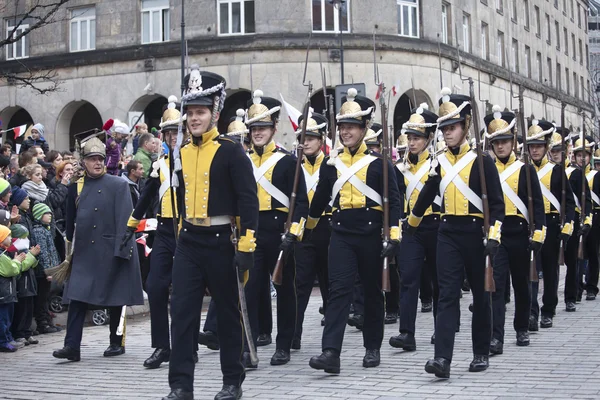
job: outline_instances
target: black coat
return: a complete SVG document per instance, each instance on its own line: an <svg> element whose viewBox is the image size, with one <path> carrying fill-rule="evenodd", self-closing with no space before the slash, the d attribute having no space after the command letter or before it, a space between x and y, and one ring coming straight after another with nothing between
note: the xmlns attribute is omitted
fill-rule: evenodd
<svg viewBox="0 0 600 400"><path fill-rule="evenodd" d="M96 180L85 176L80 194L77 182L69 186L69 193L67 197L66 234L68 240L73 241L74 250L71 275L65 286L63 297L69 300L75 300L100 306L142 305L143 301L141 278L137 251L133 238L121 249L121 241L126 229L128 220L133 210L128 185L122 178L106 174ZM75 223L78 229L75 233Z"/></svg>
<svg viewBox="0 0 600 400"><path fill-rule="evenodd" d="M43 152L46 153L49 151L49 147L47 142L43 138L37 139L39 140L34 140L30 137L28 137L28 138L24 140L21 146L20 151L19 153L23 153L28 150L32 147L34 146L38 146L42 148Z"/></svg>

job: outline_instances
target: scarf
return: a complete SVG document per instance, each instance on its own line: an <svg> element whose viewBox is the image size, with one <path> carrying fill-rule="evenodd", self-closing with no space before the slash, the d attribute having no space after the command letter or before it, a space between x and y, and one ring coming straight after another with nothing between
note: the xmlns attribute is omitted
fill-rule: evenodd
<svg viewBox="0 0 600 400"><path fill-rule="evenodd" d="M30 198L42 202L44 202L48 196L49 190L43 181L39 184L34 183L33 181L29 180L22 185L22 189L24 189L28 194Z"/></svg>

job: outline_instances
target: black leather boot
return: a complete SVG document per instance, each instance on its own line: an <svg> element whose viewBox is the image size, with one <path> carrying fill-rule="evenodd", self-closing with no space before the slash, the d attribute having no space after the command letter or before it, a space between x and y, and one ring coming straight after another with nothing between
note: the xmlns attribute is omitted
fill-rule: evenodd
<svg viewBox="0 0 600 400"><path fill-rule="evenodd" d="M170 358L170 349L157 348L149 358L145 360L144 364L143 364L145 368L152 369L159 368L163 362L168 362Z"/></svg>
<svg viewBox="0 0 600 400"><path fill-rule="evenodd" d="M380 365L380 353L379 349L367 349L365 355L363 359L363 367L368 368L376 367Z"/></svg>
<svg viewBox="0 0 600 400"><path fill-rule="evenodd" d="M218 337L214 332L210 331L205 331L207 332L200 332L199 335L198 339L198 343L207 347L212 350L218 350L220 349Z"/></svg>
<svg viewBox="0 0 600 400"><path fill-rule="evenodd" d="M330 349L325 349L321 355L312 357L309 362L311 368L319 370L323 370L327 373L338 374L340 373L340 358L338 352L334 350Z"/></svg>
<svg viewBox="0 0 600 400"><path fill-rule="evenodd" d="M530 342L529 332L525 331L519 331L521 332L517 332L517 346L529 346Z"/></svg>
<svg viewBox="0 0 600 400"><path fill-rule="evenodd" d="M495 338L493 338L490 343L490 354L494 355L498 355L503 354L503 342Z"/></svg>
<svg viewBox="0 0 600 400"><path fill-rule="evenodd" d="M162 400L192 400L194 399L193 394L192 392L188 392L183 390L184 389L177 388L179 389L173 389L167 396L162 398Z"/></svg>
<svg viewBox="0 0 600 400"><path fill-rule="evenodd" d="M272 338L270 334L260 334L257 339L257 343L256 345L260 347L261 346L266 346L271 344L272 342Z"/></svg>
<svg viewBox="0 0 600 400"><path fill-rule="evenodd" d="M215 396L214 400L237 400L241 398L243 393L241 386L227 385L223 385L222 390Z"/></svg>
<svg viewBox="0 0 600 400"><path fill-rule="evenodd" d="M450 376L450 361L441 357L437 357L432 359L428 360L425 366L425 371L432 374L435 374L436 377L444 379L448 379Z"/></svg>
<svg viewBox="0 0 600 400"><path fill-rule="evenodd" d="M287 364L290 360L290 352L282 349L277 349L273 356L272 357L270 363L272 365L282 365Z"/></svg>
<svg viewBox="0 0 600 400"><path fill-rule="evenodd" d="M66 359L70 361L80 361L80 350L78 349L74 349L68 346L66 346L59 350L55 350L53 353L53 357L60 359Z"/></svg>
<svg viewBox="0 0 600 400"><path fill-rule="evenodd" d="M485 371L489 366L489 356L487 355L474 355L473 361L470 363L469 370L471 372L478 372Z"/></svg>
<svg viewBox="0 0 600 400"><path fill-rule="evenodd" d="M104 352L104 357L111 357L121 355L125 353L125 347L115 344L111 344Z"/></svg>
<svg viewBox="0 0 600 400"><path fill-rule="evenodd" d="M407 333L400 333L399 335L391 337L389 340L389 345L395 348L400 348L406 351L416 351L416 344L415 339L413 334Z"/></svg>

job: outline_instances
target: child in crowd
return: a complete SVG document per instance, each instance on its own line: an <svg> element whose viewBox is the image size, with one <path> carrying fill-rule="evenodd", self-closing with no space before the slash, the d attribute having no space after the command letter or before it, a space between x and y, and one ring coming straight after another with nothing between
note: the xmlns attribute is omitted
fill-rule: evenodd
<svg viewBox="0 0 600 400"><path fill-rule="evenodd" d="M44 271L60 264L61 260L53 239L51 229L53 214L49 206L43 203L37 203L32 207L33 221L33 230L31 234L32 240L42 249L39 258L39 264L36 274L38 277L44 274L44 279L37 279L38 288L37 297L35 304L35 316L37 328L36 329L40 334L51 333L59 331L57 327L52 324L52 319L48 307L48 302L51 286L51 278L46 275Z"/></svg>
<svg viewBox="0 0 600 400"><path fill-rule="evenodd" d="M37 265L37 260L35 256L39 255L40 249L38 246L31 248L29 254L21 253L17 255L12 260L9 256L6 249L12 244L11 230L5 225L0 225L0 247L2 251L0 255L0 352L15 352L19 348L23 347L24 343L15 342L11 332L11 325L13 318L14 306L17 301L17 287L16 277L24 272L26 272Z"/></svg>

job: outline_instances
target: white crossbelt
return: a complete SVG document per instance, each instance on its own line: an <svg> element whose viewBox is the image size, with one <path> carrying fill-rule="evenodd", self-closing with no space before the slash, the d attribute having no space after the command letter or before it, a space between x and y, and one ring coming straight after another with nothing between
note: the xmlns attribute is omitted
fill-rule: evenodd
<svg viewBox="0 0 600 400"><path fill-rule="evenodd" d="M600 197L591 189L593 189L592 185L594 177L598 171L594 170L591 170L586 176L586 177L590 186L590 191L592 200L593 200L596 205L600 206Z"/></svg>
<svg viewBox="0 0 600 400"><path fill-rule="evenodd" d="M504 193L507 197L516 207L526 220L529 224L529 220L528 209L524 203L518 195L510 186L506 181L509 177L519 170L525 164L518 160L517 160L499 175L502 189Z"/></svg>
<svg viewBox="0 0 600 400"><path fill-rule="evenodd" d="M463 194L471 204L472 204L481 212L483 212L483 207L482 200L461 178L459 174L469 163L476 159L477 155L473 152L468 152L453 166L447 158L446 154L442 154L438 158L440 165L446 173L440 184L440 194L444 197L447 186L453 182L457 190ZM485 171L479 171L480 175Z"/></svg>
<svg viewBox="0 0 600 400"><path fill-rule="evenodd" d="M560 212L561 208L560 203L554 194L542 183L542 179L553 170L555 164L547 163L544 167L537 172L538 178L540 182L541 191L543 196L553 205L556 210Z"/></svg>
<svg viewBox="0 0 600 400"><path fill-rule="evenodd" d="M164 158L161 158L158 162L160 171L163 176L164 180L161 184L159 190L159 200L162 200L163 197L169 188L170 186L170 177L171 177L168 166L167 165Z"/></svg>
<svg viewBox="0 0 600 400"><path fill-rule="evenodd" d="M430 160L427 160L419 170L418 170L416 174L412 174L409 170L401 171L400 166L403 164L398 164L395 166L399 169L409 182L407 186L405 197L407 201L409 201L415 189L419 191L419 192L423 190L424 185L421 181L424 175L430 170L431 162ZM433 202L439 206L441 205L441 196L436 196Z"/></svg>
<svg viewBox="0 0 600 400"><path fill-rule="evenodd" d="M346 166L340 158L336 158L335 165L336 169L340 172L340 176L333 185L331 200L329 204L332 207L335 199L341 190L344 184L348 182L364 195L372 200L382 207L382 197L373 189L359 179L355 174L368 165L377 159L377 158L371 155L367 155L349 167Z"/></svg>
<svg viewBox="0 0 600 400"><path fill-rule="evenodd" d="M578 197L576 196L575 192L573 192L573 196L576 207L580 209L581 211L580 201ZM568 177L569 179L572 173L575 169L574 167L567 167L566 170L567 179Z"/></svg>
<svg viewBox="0 0 600 400"><path fill-rule="evenodd" d="M274 167L278 161L285 157L285 154L281 152L276 152L267 159L264 164L261 165L261 167L256 167L254 163L252 163L253 171L256 182L273 198L286 207L289 208L289 197L287 196L279 189L270 182L264 176L270 168Z"/></svg>
<svg viewBox="0 0 600 400"><path fill-rule="evenodd" d="M315 191L319 181L320 171L318 168L312 176L303 164L302 166L302 170L305 178L307 190L308 194L311 190Z"/></svg>

